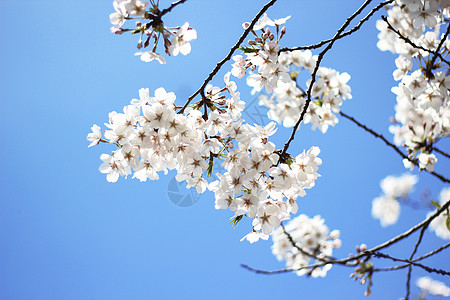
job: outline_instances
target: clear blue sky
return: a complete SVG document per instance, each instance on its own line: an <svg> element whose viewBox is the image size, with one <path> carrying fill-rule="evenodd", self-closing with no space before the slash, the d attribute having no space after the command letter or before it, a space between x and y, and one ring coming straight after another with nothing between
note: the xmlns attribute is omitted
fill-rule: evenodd
<svg viewBox="0 0 450 300"><path fill-rule="evenodd" d="M175 174L171 173L157 181L143 183L129 179L110 184L98 170L100 154L113 149L106 146L89 148L85 138L93 123L103 124L111 110L119 110L138 94L138 88L147 87L152 91L161 86L176 93L179 104L201 85L209 72L235 42L242 31L241 23L250 21L265 1L220 1L190 0L176 9L164 19L166 24L176 26L188 21L198 31L198 39L192 43L192 54L170 58L167 64L144 63L134 56L136 37L109 34L109 14L113 12L112 1L0 0L0 39L0 132L2 139L0 185L0 300L39 299L363 299L365 287L349 279L350 268L334 267L325 279L314 279L288 274L269 276L253 274L241 268L241 263L268 270L284 268L271 253L271 240L251 244L238 240L249 231L248 221L234 230L228 223L231 211L216 211L212 193L202 194L195 205L184 208L174 205L168 195L168 184ZM384 144L341 118L339 124L324 134L311 131L309 125L301 127L291 148L292 154L314 145L320 146L323 163L319 171L322 176L299 204L299 212L312 216L320 214L331 229L341 229L343 245L335 254L342 257L353 251L356 244L364 243L373 246L403 231L423 218L426 212L403 207L399 224L384 229L370 215L371 200L380 195L379 181L387 175L405 173L400 157ZM341 109L389 137L388 122L394 111L395 97L389 90L393 85L394 55L378 51L375 23L371 21L358 33L337 43L323 61L323 65L350 74L353 99L345 102ZM349 15L360 5L361 1L304 1L280 0L268 13L270 17L279 18L291 15L284 45L294 46L311 44L332 36ZM372 299L397 299L404 295L406 272L375 274ZM444 185L427 174L421 173L413 197L428 188L435 198ZM427 233L419 251L420 255L444 243L432 233ZM449 250L426 262L431 266L450 269ZM386 252L403 257L416 237ZM237 81L243 99L249 102L253 100L244 81ZM440 157L437 172L448 172L450 164ZM278 147L285 142L290 130L279 129ZM413 270L413 282L425 272ZM435 274L434 278L450 284L448 279ZM171 1L160 0L162 7L168 6ZM215 82L222 83L223 71ZM450 149L448 141L442 148ZM376 260L377 267L385 264Z"/></svg>

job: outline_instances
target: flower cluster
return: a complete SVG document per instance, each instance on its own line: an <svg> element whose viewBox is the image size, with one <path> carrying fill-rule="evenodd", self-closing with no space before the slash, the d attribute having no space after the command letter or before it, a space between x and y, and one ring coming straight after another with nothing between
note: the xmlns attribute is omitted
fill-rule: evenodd
<svg viewBox="0 0 450 300"><path fill-rule="evenodd" d="M159 41L163 39L164 48L167 55L172 55L176 56L180 53L187 56L191 51L190 41L197 39L197 34L195 30L190 27L188 23L178 27L172 28L165 27L162 20L163 12L159 10L158 5L153 0L149 2L138 0L114 0L113 4L116 12L110 15L110 21L113 26L110 30L116 34L121 34L130 30L132 34L139 34L140 36L137 46L138 49L150 47L150 43L153 39L153 46L152 50L144 52L138 52L134 55L140 56L141 60L147 62L155 60L162 64L166 63L165 58L156 52ZM130 29L121 28L125 22L136 18L135 29Z"/></svg>
<svg viewBox="0 0 450 300"><path fill-rule="evenodd" d="M372 216L377 219L379 219L381 224L383 227L394 224L397 222L400 212L400 207L399 200L406 200L409 194L418 180L417 176L406 173L398 177L392 176L388 176L381 181L380 185L384 194L381 196L374 199L372 203Z"/></svg>
<svg viewBox="0 0 450 300"><path fill-rule="evenodd" d="M306 70L310 76L316 66L317 56L313 56L311 51L302 51L298 50L280 53L279 41L286 32L286 28L279 28L289 17L272 21L265 14L262 19L254 28L253 33L256 37L248 42L249 46L241 48L246 56L238 55L233 57L234 62L232 72L234 76L241 78L246 74L247 68L251 70L246 83L253 88L253 93L259 92L264 88L268 95L260 94L260 104L265 106L269 109L268 114L269 118L287 127L292 127L297 121L306 101L306 92L297 82L299 74L302 70ZM346 84L351 77L346 73L340 73L332 69L319 67L316 75L317 79L311 90L312 101L304 118L304 123L312 123L312 130L319 128L324 134L330 126L334 126L338 121L334 113L339 113L343 100L351 98L350 87ZM274 26L277 34L276 38L269 28L264 26ZM311 78L306 83L306 87L310 86ZM262 31L259 35L254 30Z"/></svg>
<svg viewBox="0 0 450 300"><path fill-rule="evenodd" d="M450 239L450 214L448 208L444 213L442 213L434 219L432 221L430 224L430 229L435 232L437 236L443 239ZM438 208L449 201L450 201L450 188L447 187L442 190L440 194L439 203L435 202L435 204ZM427 215L429 216L436 212L432 212Z"/></svg>
<svg viewBox="0 0 450 300"><path fill-rule="evenodd" d="M324 224L324 220L319 216L311 218L303 214L291 220L286 226L285 229L296 245L293 245L289 238L282 228L276 229L272 236L273 242L272 251L279 261L286 260L286 267L296 270L299 276L306 274L315 277L325 277L326 273L333 265L327 264L322 267L318 267L311 270L306 269L298 270L309 265L311 261L315 259L319 262L325 261L332 256L333 249L341 247L341 242L339 238L340 234L339 230L334 230L330 233L328 227Z"/></svg>
<svg viewBox="0 0 450 300"><path fill-rule="evenodd" d="M416 284L420 288L422 292L422 297L419 299L423 299L429 294L439 296L447 297L450 296L450 288L440 281L434 280L428 277L422 277L417 280Z"/></svg>
<svg viewBox="0 0 450 300"><path fill-rule="evenodd" d="M397 69L393 72L394 79L400 83L392 89L397 99L396 109L394 124L388 129L394 134L395 144L407 146L409 158L404 160L405 167L413 169L414 165L410 161L417 161L421 170L422 168L432 172L437 161L436 156L432 153L434 144L440 139L450 135L450 111L449 107L450 87L450 77L448 73L449 63L444 58L450 51L450 41L446 33L440 33L441 25L447 24L444 19L450 17L450 10L448 6L448 1L428 0L398 0L389 8L387 21L377 21L377 28L380 30L378 48L383 51L387 50L399 55L395 62ZM392 26L397 32L391 30L388 26Z"/></svg>
<svg viewBox="0 0 450 300"><path fill-rule="evenodd" d="M253 243L261 237L266 239L281 222L290 218L290 213L297 213L296 199L305 195L305 190L314 186L316 179L320 176L317 171L322 162L317 156L320 151L318 147L313 147L293 158L286 154L282 154L269 139L276 131L274 122L264 126L246 124L240 117L244 106L234 82L229 81L230 73L225 75L225 87L221 88L208 85L201 100L189 107L186 114L176 113L175 94L166 92L163 88L156 89L154 97L149 96L149 89L140 89L138 99L133 99L130 105L124 107L123 113L111 112L104 135L106 139L102 139L100 128L95 124L87 138L91 142L90 146L103 142L114 144L119 148L111 154L102 154L103 163L98 170L107 175L107 181L116 182L119 177L132 175L142 181L159 179L158 172L176 169L178 181L186 181L188 188L195 187L198 193L203 193L208 188L215 193L215 209L229 209L235 213L234 222L238 222L245 216L253 219L251 232L244 237ZM216 174L219 179L209 184L205 177L214 173L214 164L222 163L225 171ZM226 100L225 90L232 96Z"/></svg>

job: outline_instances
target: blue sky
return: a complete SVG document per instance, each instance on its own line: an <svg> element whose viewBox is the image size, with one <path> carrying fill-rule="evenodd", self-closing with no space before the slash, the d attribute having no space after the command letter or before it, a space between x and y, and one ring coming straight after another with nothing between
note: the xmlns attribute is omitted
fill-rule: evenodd
<svg viewBox="0 0 450 300"><path fill-rule="evenodd" d="M153 91L159 87L175 92L179 104L197 89L218 61L223 58L242 32L241 24L252 19L262 5L261 1L221 1L189 0L164 18L165 24L176 26L188 21L198 34L190 55L169 58L166 65L142 62L133 55L137 41L135 36L115 36L109 32L109 14L113 12L112 1L1 0L0 46L0 133L2 137L0 188L0 299L228 299L237 297L251 299L363 299L365 287L349 279L350 268L334 267L324 279L314 279L288 274L269 276L253 274L240 267L241 262L257 268L272 270L285 267L271 253L271 240L251 244L238 240L249 231L249 222L244 222L234 229L229 225L230 211L216 211L212 193L202 194L192 206L182 208L174 204L168 186L175 173L170 173L157 181L143 183L130 179L111 184L98 170L100 155L113 149L105 145L88 149L85 138L92 125L106 122L109 111L120 111L144 86ZM324 216L329 229L341 229L343 245L335 254L342 257L353 251L356 244L364 243L373 246L390 238L422 220L426 212L403 207L398 225L383 228L370 215L371 201L382 193L378 182L389 174L401 175L406 172L398 155L348 121L340 119L338 125L324 134L310 130L310 125L302 126L291 147L291 153L296 154L314 145L320 146L323 163L319 171L322 176L299 204L299 213ZM392 139L388 131L389 117L393 115L395 98L390 89L393 85L394 55L378 51L375 23L371 21L358 33L337 43L324 59L323 65L351 75L352 99L345 102L341 109ZM358 8L360 1L302 1L280 0L267 12L271 18L290 16L284 46L308 45L330 37L352 12ZM404 295L406 272L375 274L372 299L397 299ZM444 185L432 176L414 171L421 176L412 197L417 197L427 188L435 199ZM445 243L429 231L419 250L420 255ZM450 269L449 250L425 262L431 266ZM386 251L395 256L407 257L415 237ZM250 103L253 99L244 81L237 80L242 99ZM278 147L283 145L291 131L280 128L275 141ZM436 170L442 174L449 170L450 164L441 156ZM231 68L228 63L215 80L217 84L222 83L223 74ZM425 274L420 270L413 270L413 281ZM437 275L432 277L450 285L450 280ZM441 148L449 150L449 142L441 142ZM161 6L166 8L171 2L161 0ZM183 195L190 193L182 188L179 193ZM378 267L386 264L376 261Z"/></svg>

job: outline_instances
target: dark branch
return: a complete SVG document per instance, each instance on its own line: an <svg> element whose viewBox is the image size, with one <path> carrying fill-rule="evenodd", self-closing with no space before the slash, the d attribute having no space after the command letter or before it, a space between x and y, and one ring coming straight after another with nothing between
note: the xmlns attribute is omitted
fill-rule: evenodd
<svg viewBox="0 0 450 300"><path fill-rule="evenodd" d="M416 166L420 166L419 165L417 161L410 158L400 150L397 146L390 142L382 135L369 128L352 117L346 114L341 111L340 115L346 118L354 123L359 127L370 133L374 136L384 141L386 145L387 145L396 151L403 158L408 160ZM423 170L433 175L442 181L448 183L450 183L450 179L447 178L442 175L437 173L433 171L430 172L425 169Z"/></svg>
<svg viewBox="0 0 450 300"><path fill-rule="evenodd" d="M174 2L167 8L161 11L160 16L163 16L168 13L172 11L172 9L176 7L178 5L186 2L188 0L179 0L175 2Z"/></svg>
<svg viewBox="0 0 450 300"><path fill-rule="evenodd" d="M316 61L315 67L311 75L311 81L309 87L307 91L307 99L299 118L292 130L291 135L288 140L285 144L280 156L278 163L282 161L289 147L290 143L294 140L295 134L297 130L305 115L311 101L311 92L314 84L316 80L316 75L319 68L321 62L324 56L332 47L334 43L339 37L340 35L355 17L360 14L365 7L370 4L371 0L366 0L362 6L352 15L348 18L337 32L328 45L318 56L317 63Z"/></svg>
<svg viewBox="0 0 450 300"><path fill-rule="evenodd" d="M430 273L435 273L446 276L450 276L450 272L444 270L432 268L419 263L417 263L411 260L395 258L383 253L379 252L374 252L372 255L376 257L389 259L396 262L404 262L408 264L409 266L413 265L421 268L425 270Z"/></svg>
<svg viewBox="0 0 450 300"><path fill-rule="evenodd" d="M338 39L340 39L353 33L359 30L362 25L371 18L374 13L379 10L386 5L391 3L395 0L388 0L390 1L383 2L378 5L374 8L362 19L360 21L357 25L350 30L347 31L339 35ZM307 46L296 47L290 48L283 48L279 51L281 52L285 52L297 50L303 50L316 49L321 47L326 44L327 44L332 41L332 39L328 39L320 42L319 43Z"/></svg>
<svg viewBox="0 0 450 300"><path fill-rule="evenodd" d="M433 146L432 149L434 151L448 158L450 158L450 155L448 153L444 152L441 150Z"/></svg>
<svg viewBox="0 0 450 300"><path fill-rule="evenodd" d="M336 259L334 258L329 256L325 256L325 258L318 257L318 256L304 249L296 244L289 232L287 232L284 225L283 224L279 225L282 227L284 233L287 237L292 246L298 250L298 251L307 256L318 260L324 262L329 262L334 263L332 262Z"/></svg>
<svg viewBox="0 0 450 300"><path fill-rule="evenodd" d="M448 243L444 245L422 256L413 260L412 261L412 262L416 262L424 259L434 255L443 250L449 247L450 247L450 243ZM375 272L380 271L392 271L402 269L407 267L411 264L409 263L408 263L401 265L397 266L382 268L378 268L374 269Z"/></svg>
<svg viewBox="0 0 450 300"><path fill-rule="evenodd" d="M241 265L242 267L254 272L264 274L276 274L302 270L305 269L311 269L323 266L327 264L347 264L348 262L355 261L363 257L369 256L372 254L390 246L406 238L418 230L429 224L433 220L445 211L447 210L450 205L450 200L442 205L440 209L437 210L432 214L421 222L417 224L403 233L398 235L391 239L381 244L370 249L353 256L351 255L345 258L341 259L336 259L332 261L322 262L324 263L318 263L295 269L286 269L271 271L267 271L255 269L250 267L246 265ZM438 251L435 251L435 253L428 254L428 256L424 256L419 259L414 260L414 262L437 253ZM439 251L445 248L450 245L446 245L445 247L441 247Z"/></svg>
<svg viewBox="0 0 450 300"><path fill-rule="evenodd" d="M430 53L434 55L439 57L439 58L450 66L450 63L438 52L439 48L440 50L441 44L435 52L435 50L427 49L414 43L408 38L402 35L402 33L400 32L391 25L385 16L382 16L383 21L385 21L389 29L396 33L400 39L401 39L412 46L413 47ZM448 34L448 29L447 27L447 33L445 34Z"/></svg>
<svg viewBox="0 0 450 300"><path fill-rule="evenodd" d="M189 104L200 92L204 90L207 85L213 78L224 64L229 60L230 60L234 52L238 49L241 44L252 30L254 26L260 17L266 12L268 8L274 4L278 0L272 0L262 7L262 8L253 19L248 28L244 32L233 47L230 50L226 57L224 58L218 63L205 80L200 88L188 98L188 100L178 113L183 113Z"/></svg>
<svg viewBox="0 0 450 300"><path fill-rule="evenodd" d="M439 53L439 51L443 45L447 38L450 32L450 24L449 26L448 24L447 29L440 42L437 48L435 53L433 53L434 55L431 60L427 64L427 69L426 71L429 78L433 77L432 76L431 70L434 68L434 64L438 56L438 54L442 61L444 61L449 65L450 65L447 61L446 62Z"/></svg>

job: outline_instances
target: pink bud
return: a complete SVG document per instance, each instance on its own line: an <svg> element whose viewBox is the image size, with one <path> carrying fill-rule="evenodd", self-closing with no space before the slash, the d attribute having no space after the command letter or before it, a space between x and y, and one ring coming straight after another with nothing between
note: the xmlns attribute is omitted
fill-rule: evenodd
<svg viewBox="0 0 450 300"><path fill-rule="evenodd" d="M242 25L243 29L246 30L250 25L250 23L248 22L244 22Z"/></svg>

